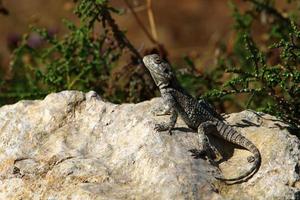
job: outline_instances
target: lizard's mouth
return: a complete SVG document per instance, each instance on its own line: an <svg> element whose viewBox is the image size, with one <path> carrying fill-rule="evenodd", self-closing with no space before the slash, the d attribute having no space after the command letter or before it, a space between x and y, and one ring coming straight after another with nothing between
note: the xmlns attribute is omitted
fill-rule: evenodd
<svg viewBox="0 0 300 200"><path fill-rule="evenodd" d="M160 72L159 70L154 69L150 67L147 67L147 68L150 73L152 77L152 78L157 86L159 86L164 83L165 78Z"/></svg>
<svg viewBox="0 0 300 200"><path fill-rule="evenodd" d="M155 72L155 70L152 71L152 68L151 71L148 67L148 71L149 70L152 77L152 78L157 86L159 86L161 81L159 81L159 77L160 75Z"/></svg>
<svg viewBox="0 0 300 200"><path fill-rule="evenodd" d="M168 79L164 73L162 69L159 65L161 62L160 63L156 63L155 61L157 56L156 54L151 54L153 55L148 55L143 57L143 62L146 68L147 68L151 75L154 81L157 86L163 85L167 84L165 83Z"/></svg>

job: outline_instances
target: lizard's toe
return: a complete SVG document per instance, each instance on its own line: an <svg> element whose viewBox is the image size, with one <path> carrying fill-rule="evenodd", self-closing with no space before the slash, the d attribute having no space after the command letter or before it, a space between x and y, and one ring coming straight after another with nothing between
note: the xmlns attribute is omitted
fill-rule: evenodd
<svg viewBox="0 0 300 200"><path fill-rule="evenodd" d="M191 149L188 151L192 153L191 156L192 156L196 159L202 158L200 159L206 159L207 155L207 152L203 150L195 149Z"/></svg>
<svg viewBox="0 0 300 200"><path fill-rule="evenodd" d="M255 159L254 156L250 156L246 158L248 159L247 160L249 163L254 162Z"/></svg>
<svg viewBox="0 0 300 200"><path fill-rule="evenodd" d="M169 127L168 127L163 124L155 124L154 130L155 129L157 131L165 131L169 130Z"/></svg>

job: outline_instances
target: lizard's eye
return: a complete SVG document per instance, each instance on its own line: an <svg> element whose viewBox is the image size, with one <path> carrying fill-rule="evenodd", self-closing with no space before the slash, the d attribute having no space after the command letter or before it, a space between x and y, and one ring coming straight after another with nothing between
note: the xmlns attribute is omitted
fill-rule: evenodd
<svg viewBox="0 0 300 200"><path fill-rule="evenodd" d="M164 73L169 73L169 69L167 68L165 68L164 71Z"/></svg>
<svg viewBox="0 0 300 200"><path fill-rule="evenodd" d="M154 63L156 64L160 64L161 63L161 59L158 57L154 59Z"/></svg>

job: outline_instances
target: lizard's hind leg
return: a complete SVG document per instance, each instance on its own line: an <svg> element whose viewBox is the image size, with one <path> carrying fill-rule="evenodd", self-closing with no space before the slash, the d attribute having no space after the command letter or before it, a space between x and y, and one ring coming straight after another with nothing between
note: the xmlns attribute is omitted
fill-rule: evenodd
<svg viewBox="0 0 300 200"><path fill-rule="evenodd" d="M208 133L212 131L215 126L215 125L208 121L200 124L198 128L198 138L201 146L199 150L192 150L193 156L196 158L203 157L201 158L205 157L210 160L212 160L216 158L215 148L213 148L210 144L209 140L206 134L206 132Z"/></svg>

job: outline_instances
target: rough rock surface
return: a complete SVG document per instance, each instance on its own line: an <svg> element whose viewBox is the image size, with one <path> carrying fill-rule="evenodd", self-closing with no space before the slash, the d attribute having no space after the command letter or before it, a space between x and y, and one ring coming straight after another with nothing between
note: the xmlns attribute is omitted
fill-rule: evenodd
<svg viewBox="0 0 300 200"><path fill-rule="evenodd" d="M198 148L199 144L196 133L186 128L181 119L177 124L177 128L172 136L154 131L154 122L166 120L166 117L154 117L150 111L152 107L162 104L159 98L137 104L127 104L117 105L102 101L93 91L86 94L75 91L66 91L48 95L44 100L28 101L21 101L13 105L4 106L0 108L0 199L142 199L296 199L300 198L299 166L300 148L300 143L298 139L287 131L285 124L268 115L248 111L232 114L227 120L257 145L262 155L262 164L259 171L245 183L233 185L227 185L214 179L212 174L218 172L218 167L222 170L225 177L234 177L251 166L245 161L250 152L213 137L209 140L219 151L221 160L219 166L213 166L205 160L193 158L188 150Z"/></svg>

